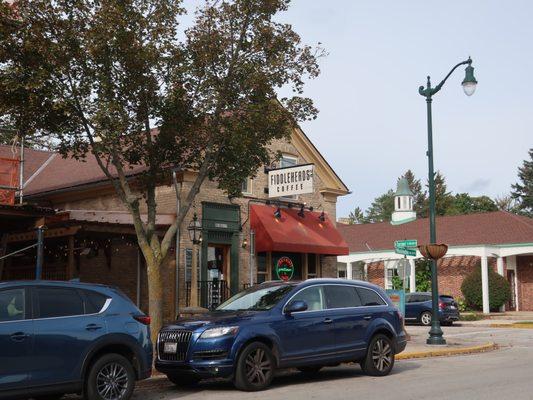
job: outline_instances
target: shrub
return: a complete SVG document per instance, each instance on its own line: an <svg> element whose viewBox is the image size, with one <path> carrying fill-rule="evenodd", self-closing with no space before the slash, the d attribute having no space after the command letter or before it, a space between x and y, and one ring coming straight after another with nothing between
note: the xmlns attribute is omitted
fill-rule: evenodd
<svg viewBox="0 0 533 400"><path fill-rule="evenodd" d="M489 304L491 310L496 310L511 299L511 291L510 286L506 279L498 274L489 267ZM471 307L481 310L483 305L482 298L481 268L478 266L472 273L465 278L461 286L461 290L465 298L465 302Z"/></svg>

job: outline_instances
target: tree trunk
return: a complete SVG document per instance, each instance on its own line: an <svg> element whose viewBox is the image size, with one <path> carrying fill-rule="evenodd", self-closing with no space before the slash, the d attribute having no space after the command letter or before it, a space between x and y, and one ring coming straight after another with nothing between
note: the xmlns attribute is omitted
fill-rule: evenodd
<svg viewBox="0 0 533 400"><path fill-rule="evenodd" d="M150 327L151 333L151 339L153 343L156 343L158 333L163 324L163 287L161 275L161 268L164 260L153 259L149 260L145 258L147 267L148 287L149 310L149 314L151 318L151 323Z"/></svg>

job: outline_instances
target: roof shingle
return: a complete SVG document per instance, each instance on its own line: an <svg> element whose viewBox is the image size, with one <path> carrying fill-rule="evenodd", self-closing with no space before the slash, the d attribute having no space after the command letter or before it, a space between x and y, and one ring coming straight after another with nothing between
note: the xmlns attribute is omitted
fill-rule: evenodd
<svg viewBox="0 0 533 400"><path fill-rule="evenodd" d="M533 219L502 211L462 215L437 217L436 221L437 231L437 242L455 246L490 244L494 245L524 243L533 243ZM421 244L429 242L429 220L425 218L399 225L392 225L388 222L350 225L344 224L337 224L338 228L348 245L351 252L367 252L379 250L390 250L394 248L394 240L415 239Z"/></svg>

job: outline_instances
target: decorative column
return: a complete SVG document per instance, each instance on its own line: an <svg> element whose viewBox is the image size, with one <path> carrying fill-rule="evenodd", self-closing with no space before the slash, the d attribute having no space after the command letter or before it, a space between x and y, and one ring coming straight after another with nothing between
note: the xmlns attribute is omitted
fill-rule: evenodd
<svg viewBox="0 0 533 400"><path fill-rule="evenodd" d="M352 262L347 262L346 265L346 279L353 279L353 275Z"/></svg>
<svg viewBox="0 0 533 400"><path fill-rule="evenodd" d="M416 280L415 259L409 259L410 267L410 291L411 293L416 292Z"/></svg>
<svg viewBox="0 0 533 400"><path fill-rule="evenodd" d="M501 276L503 277L504 275L504 261L503 257L497 257L497 273ZM502 305L500 308L500 312L505 312L505 305Z"/></svg>
<svg viewBox="0 0 533 400"><path fill-rule="evenodd" d="M490 314L489 291L488 265L488 260L487 256L481 256L481 270L482 286L482 290L483 314Z"/></svg>

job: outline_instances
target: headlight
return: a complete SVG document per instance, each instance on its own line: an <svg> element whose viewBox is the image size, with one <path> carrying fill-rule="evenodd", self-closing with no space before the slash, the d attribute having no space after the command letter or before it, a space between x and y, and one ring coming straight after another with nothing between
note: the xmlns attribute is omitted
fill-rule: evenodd
<svg viewBox="0 0 533 400"><path fill-rule="evenodd" d="M234 327L225 327L213 328L205 330L201 335L200 338L207 339L211 338L215 338L228 335L234 335L238 332L238 327L232 326Z"/></svg>

